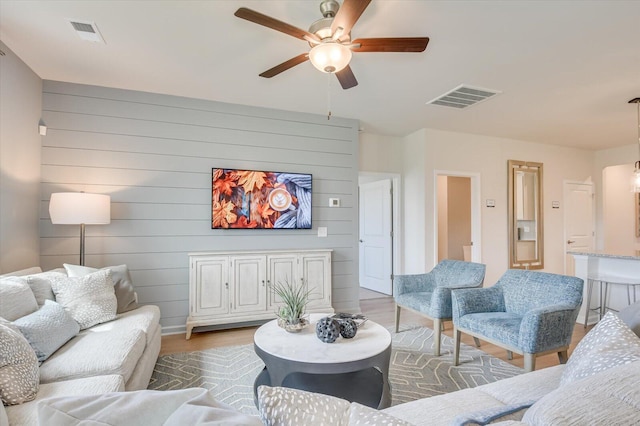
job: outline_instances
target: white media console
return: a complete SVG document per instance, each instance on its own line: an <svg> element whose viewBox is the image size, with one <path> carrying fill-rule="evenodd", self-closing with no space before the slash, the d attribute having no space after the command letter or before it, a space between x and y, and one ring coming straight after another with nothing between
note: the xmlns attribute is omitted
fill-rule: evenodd
<svg viewBox="0 0 640 426"><path fill-rule="evenodd" d="M280 282L297 282L306 286L311 292L307 312L334 312L331 303L331 250L304 250L286 251L245 251L189 253L189 314L186 324L186 339L190 339L193 327L234 324L273 319L279 306L279 301L269 285Z"/></svg>

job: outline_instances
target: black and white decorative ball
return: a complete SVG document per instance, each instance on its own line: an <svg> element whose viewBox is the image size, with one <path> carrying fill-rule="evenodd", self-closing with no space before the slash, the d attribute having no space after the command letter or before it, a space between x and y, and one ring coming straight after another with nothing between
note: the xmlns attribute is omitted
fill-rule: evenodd
<svg viewBox="0 0 640 426"><path fill-rule="evenodd" d="M358 326L356 322L350 319L340 320L340 335L344 338L348 339L352 338L356 335Z"/></svg>
<svg viewBox="0 0 640 426"><path fill-rule="evenodd" d="M324 317L317 322L316 327L316 334L319 339L326 343L333 343L339 337L340 333L340 323L336 320L329 317Z"/></svg>

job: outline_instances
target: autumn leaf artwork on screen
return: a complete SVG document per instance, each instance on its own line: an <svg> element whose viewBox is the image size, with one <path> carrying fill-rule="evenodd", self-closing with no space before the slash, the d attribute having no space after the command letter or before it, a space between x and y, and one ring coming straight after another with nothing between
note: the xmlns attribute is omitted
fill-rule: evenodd
<svg viewBox="0 0 640 426"><path fill-rule="evenodd" d="M219 229L237 228L242 229L260 228L267 229L311 229L311 216L312 174L213 168L212 173L212 229Z"/></svg>

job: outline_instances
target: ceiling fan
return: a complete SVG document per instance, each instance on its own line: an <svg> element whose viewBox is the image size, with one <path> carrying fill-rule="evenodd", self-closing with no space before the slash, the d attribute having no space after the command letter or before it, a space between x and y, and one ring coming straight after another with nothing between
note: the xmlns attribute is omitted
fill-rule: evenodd
<svg viewBox="0 0 640 426"><path fill-rule="evenodd" d="M357 85L358 83L349 65L353 52L424 52L429 41L428 37L366 38L351 40L351 29L372 0L344 0L342 6L335 0L323 0L320 5L321 12L324 17L311 24L309 32L250 9L242 7L235 12L235 16L295 37L307 41L311 47L310 51L294 57L260 74L261 77L270 78L308 60L319 70L326 73L335 73L343 89L348 89Z"/></svg>

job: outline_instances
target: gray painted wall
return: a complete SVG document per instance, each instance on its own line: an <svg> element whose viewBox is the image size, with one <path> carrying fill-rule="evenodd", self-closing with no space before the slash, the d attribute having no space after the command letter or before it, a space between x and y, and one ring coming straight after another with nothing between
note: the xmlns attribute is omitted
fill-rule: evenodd
<svg viewBox="0 0 640 426"><path fill-rule="evenodd" d="M98 267L126 263L129 267L141 302L160 305L164 332L183 330L188 312L188 252L217 250L333 248L333 307L341 312L358 310L358 230L357 221L358 121L344 119L258 108L164 95L49 81L44 81L42 114L49 130L42 144L41 261L43 269L58 267L63 263L78 263L79 227L51 225L48 216L48 203L51 192L80 191L109 194L112 198L112 221L110 225L87 226L86 265ZM211 230L211 167L313 173L313 230ZM328 238L317 238L317 226L328 226ZM329 197L341 198L340 208L329 208Z"/></svg>
<svg viewBox="0 0 640 426"><path fill-rule="evenodd" d="M0 50L6 54L0 57L0 274L39 265L40 242L38 232L40 192L40 138L38 127L42 105L42 80L4 44L0 41Z"/></svg>

